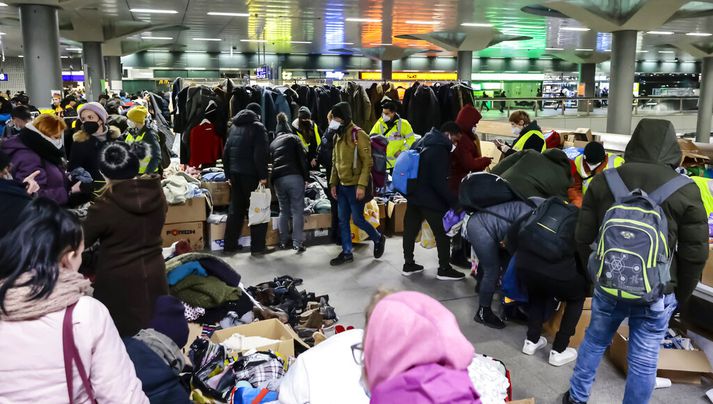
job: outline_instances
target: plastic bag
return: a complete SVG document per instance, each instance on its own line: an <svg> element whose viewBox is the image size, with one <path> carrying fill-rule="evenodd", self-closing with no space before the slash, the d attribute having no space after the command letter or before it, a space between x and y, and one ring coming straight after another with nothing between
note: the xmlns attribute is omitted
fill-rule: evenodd
<svg viewBox="0 0 713 404"><path fill-rule="evenodd" d="M422 223L421 229L417 235L416 242L419 242L422 247L426 249L431 249L436 247L435 237L431 229L429 224L424 220Z"/></svg>
<svg viewBox="0 0 713 404"><path fill-rule="evenodd" d="M257 189L251 193L250 200L250 204L248 214L248 222L250 226L266 223L270 221L271 192L262 185L259 185Z"/></svg>
<svg viewBox="0 0 713 404"><path fill-rule="evenodd" d="M372 200L365 204L364 211L364 217L374 228L378 228L380 224L378 203L374 200ZM353 222L350 218L350 228L352 240L353 243L357 243L362 242L368 239L368 234L353 223Z"/></svg>

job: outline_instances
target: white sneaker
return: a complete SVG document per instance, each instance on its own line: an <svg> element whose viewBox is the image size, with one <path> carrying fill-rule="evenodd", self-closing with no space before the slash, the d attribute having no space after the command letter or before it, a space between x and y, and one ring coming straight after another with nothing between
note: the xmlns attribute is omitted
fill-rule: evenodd
<svg viewBox="0 0 713 404"><path fill-rule="evenodd" d="M553 366L560 367L577 359L577 352L575 348L567 347L563 352L559 353L554 350L550 350L549 363Z"/></svg>
<svg viewBox="0 0 713 404"><path fill-rule="evenodd" d="M547 341L545 337L540 337L539 341L536 343L531 342L529 339L525 339L524 346L523 344L522 352L527 355L534 355L536 351L546 346L547 345Z"/></svg>

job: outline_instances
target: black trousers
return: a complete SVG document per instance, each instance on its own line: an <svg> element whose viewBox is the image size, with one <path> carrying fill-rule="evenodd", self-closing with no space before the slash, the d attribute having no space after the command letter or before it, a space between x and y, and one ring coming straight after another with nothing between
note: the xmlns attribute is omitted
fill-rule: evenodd
<svg viewBox="0 0 713 404"><path fill-rule="evenodd" d="M570 338L575 332L582 310L587 290L587 282L583 275L577 273L575 277L566 281L555 280L533 272L518 268L519 275L527 287L529 303L528 312L528 324L527 339L534 343L538 343L541 333L546 309L549 301L555 298L566 303L562 321L553 343L553 351L562 352L568 347Z"/></svg>
<svg viewBox="0 0 713 404"><path fill-rule="evenodd" d="M226 226L224 242L224 247L226 251L233 251L239 248L238 240L249 209L250 201L250 194L257 188L259 181L257 177L231 174L230 178L231 182L231 198ZM266 238L268 223L258 225L250 226L251 246L251 252L260 252L266 249Z"/></svg>
<svg viewBox="0 0 713 404"><path fill-rule="evenodd" d="M439 268L448 268L450 255L450 241L445 232L442 221L445 213L416 206L409 204L406 210L404 220L403 246L404 258L406 263L413 263L416 238L424 220L428 223L435 237L437 250L438 254Z"/></svg>

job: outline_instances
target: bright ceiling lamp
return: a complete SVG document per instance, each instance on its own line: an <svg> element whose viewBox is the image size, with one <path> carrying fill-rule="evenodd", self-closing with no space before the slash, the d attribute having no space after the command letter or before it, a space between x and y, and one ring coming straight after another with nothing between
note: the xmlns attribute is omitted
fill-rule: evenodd
<svg viewBox="0 0 713 404"><path fill-rule="evenodd" d="M406 20L405 22L406 24L421 25L437 25L441 22L433 20L429 21L421 20Z"/></svg>
<svg viewBox="0 0 713 404"><path fill-rule="evenodd" d="M209 38L193 37L195 38L191 38L195 41L212 41L216 42L221 41L223 40L220 38Z"/></svg>
<svg viewBox="0 0 713 404"><path fill-rule="evenodd" d="M713 34L709 33L699 32L692 32L690 33L686 33L687 36L694 36L705 37L713 35Z"/></svg>
<svg viewBox="0 0 713 404"><path fill-rule="evenodd" d="M247 13L243 13L223 12L207 12L207 15L212 16L219 16L240 17L248 17L251 15Z"/></svg>
<svg viewBox="0 0 713 404"><path fill-rule="evenodd" d="M5 3L3 3L5 2L0 2L0 7L6 7L9 5Z"/></svg>
<svg viewBox="0 0 713 404"><path fill-rule="evenodd" d="M310 44L313 42L309 41L289 41L290 44Z"/></svg>
<svg viewBox="0 0 713 404"><path fill-rule="evenodd" d="M135 13L157 14L176 14L179 12L175 10L161 9L149 9L137 8L135 9L130 9L130 12Z"/></svg>
<svg viewBox="0 0 713 404"><path fill-rule="evenodd" d="M648 31L645 33L653 35L672 35L675 33L671 31Z"/></svg>
<svg viewBox="0 0 713 404"><path fill-rule="evenodd" d="M259 43L266 43L267 41L268 40L260 39L241 39L240 42L244 42Z"/></svg>
<svg viewBox="0 0 713 404"><path fill-rule="evenodd" d="M590 31L590 28L582 27L561 27L560 30L565 31L570 31L583 32Z"/></svg>
<svg viewBox="0 0 713 404"><path fill-rule="evenodd" d="M345 21L352 22L358 22L371 23L375 23L382 22L382 20L381 19L365 18L346 18Z"/></svg>
<svg viewBox="0 0 713 404"><path fill-rule="evenodd" d="M146 40L173 40L173 37L169 37L153 36L141 36L141 39Z"/></svg>
<svg viewBox="0 0 713 404"><path fill-rule="evenodd" d="M637 50L637 53L648 53L648 51L646 50Z"/></svg>
<svg viewBox="0 0 713 404"><path fill-rule="evenodd" d="M350 42L339 42L335 43L328 43L328 45L337 46L346 46L353 45L356 43Z"/></svg>
<svg viewBox="0 0 713 404"><path fill-rule="evenodd" d="M82 52L83 50L82 48L70 47L66 48L67 51L73 51Z"/></svg>
<svg viewBox="0 0 713 404"><path fill-rule="evenodd" d="M554 47L547 47L549 48L545 48L545 50L552 51L559 51L564 50L564 48Z"/></svg>
<svg viewBox="0 0 713 404"><path fill-rule="evenodd" d="M468 22L464 22L466 23L461 23L461 26L472 27L491 27L494 25L490 23L480 23Z"/></svg>
<svg viewBox="0 0 713 404"><path fill-rule="evenodd" d="M576 51L589 52L593 51L593 49L589 48L578 48L574 50Z"/></svg>
<svg viewBox="0 0 713 404"><path fill-rule="evenodd" d="M659 50L658 53L663 54L674 54L675 52L676 51L663 50Z"/></svg>

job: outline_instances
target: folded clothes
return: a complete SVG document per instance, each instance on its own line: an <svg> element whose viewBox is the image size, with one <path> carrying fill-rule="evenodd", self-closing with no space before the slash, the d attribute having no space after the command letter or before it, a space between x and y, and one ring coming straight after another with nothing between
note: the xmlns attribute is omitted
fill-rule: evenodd
<svg viewBox="0 0 713 404"><path fill-rule="evenodd" d="M226 223L228 215L224 214L212 213L207 219L207 223L213 224Z"/></svg>
<svg viewBox="0 0 713 404"><path fill-rule="evenodd" d="M228 263L216 257L205 257L198 260L200 264L210 276L213 276L218 278L230 286L237 287L239 286L241 277Z"/></svg>
<svg viewBox="0 0 713 404"><path fill-rule="evenodd" d="M194 322L205 314L206 310L200 307L194 307L189 305L184 302L182 302L184 306L184 316L188 322Z"/></svg>
<svg viewBox="0 0 713 404"><path fill-rule="evenodd" d="M208 182L224 182L227 180L223 171L218 171L220 172L214 172L204 173L202 176L202 180Z"/></svg>
<svg viewBox="0 0 713 404"><path fill-rule="evenodd" d="M169 286L175 285L190 275L198 275L204 277L208 275L205 269L201 266L200 262L196 261L192 261L181 265L172 270L167 274L167 278Z"/></svg>

